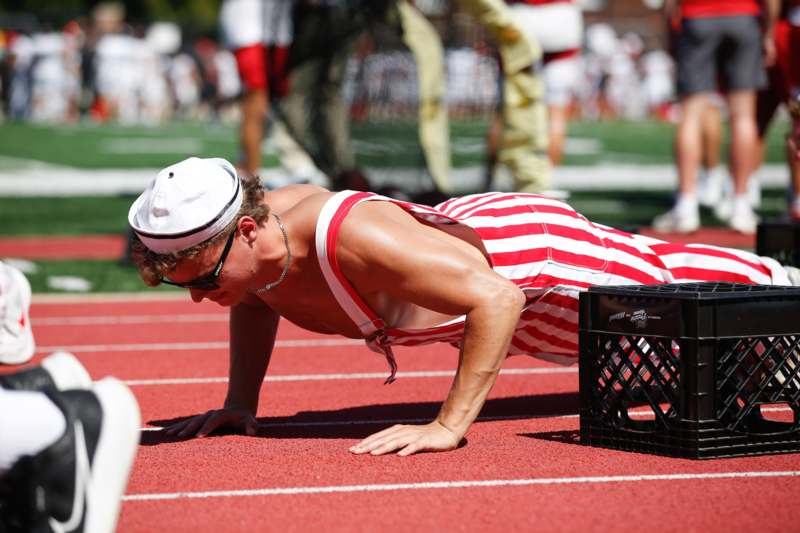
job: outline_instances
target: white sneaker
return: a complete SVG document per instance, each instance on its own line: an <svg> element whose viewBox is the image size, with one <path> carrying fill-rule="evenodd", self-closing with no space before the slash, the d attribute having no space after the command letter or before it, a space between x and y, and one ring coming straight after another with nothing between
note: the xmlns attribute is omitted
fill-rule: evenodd
<svg viewBox="0 0 800 533"><path fill-rule="evenodd" d="M101 533L111 533L115 530L121 501L139 443L141 417L135 397L125 385L113 378L105 378L86 390L59 391L52 388L44 394L63 412L67 427L66 431L55 443L35 454L21 457L0 478L0 531L47 531Z"/></svg>
<svg viewBox="0 0 800 533"><path fill-rule="evenodd" d="M654 218L652 225L655 232L662 233L691 233L699 229L700 225L699 212L697 209L679 209L674 206L671 210Z"/></svg>
<svg viewBox="0 0 800 533"><path fill-rule="evenodd" d="M31 287L25 276L18 270L0 262L0 364L22 364L31 359L35 350L35 344L30 322L29 311L31 300Z"/></svg>
<svg viewBox="0 0 800 533"><path fill-rule="evenodd" d="M45 391L49 389L65 390L90 389L92 382L90 376L78 359L71 353L61 351L52 354L44 358L39 366L30 367L11 374L0 375L0 387L9 390Z"/></svg>
<svg viewBox="0 0 800 533"><path fill-rule="evenodd" d="M783 267L786 272L790 282L794 286L800 286L800 269L789 265L783 265Z"/></svg>
<svg viewBox="0 0 800 533"><path fill-rule="evenodd" d="M733 215L733 205L735 197L732 180L726 180L721 190L721 194L716 204L708 205L713 208L713 212L716 218L724 222L728 222ZM748 179L746 196L749 204L752 209L758 209L761 205L761 184L755 176Z"/></svg>
<svg viewBox="0 0 800 533"><path fill-rule="evenodd" d="M744 203L734 202L732 213L728 223L729 227L741 233L749 235L755 234L759 220L758 216L754 212L748 203Z"/></svg>
<svg viewBox="0 0 800 533"><path fill-rule="evenodd" d="M721 190L721 193L716 204L711 206L715 217L722 222L728 222L733 213L733 204L735 195L732 179L724 180Z"/></svg>
<svg viewBox="0 0 800 533"><path fill-rule="evenodd" d="M761 193L761 184L758 178L752 175L748 180L747 189L747 197L750 204L753 209L757 209L761 207L762 194Z"/></svg>
<svg viewBox="0 0 800 533"><path fill-rule="evenodd" d="M709 171L703 172L698 176L698 200L699 204L705 207L714 207L719 203L723 196L723 189L727 181L728 183L727 175L724 169L719 166Z"/></svg>

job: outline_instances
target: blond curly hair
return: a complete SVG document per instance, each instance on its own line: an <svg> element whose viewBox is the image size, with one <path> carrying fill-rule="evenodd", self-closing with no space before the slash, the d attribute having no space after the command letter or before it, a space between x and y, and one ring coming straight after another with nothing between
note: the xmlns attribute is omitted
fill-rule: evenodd
<svg viewBox="0 0 800 533"><path fill-rule="evenodd" d="M204 250L221 242L227 238L242 216L250 216L260 225L265 223L270 213L270 207L263 202L265 190L258 176L241 177L243 192L243 201L242 206L233 221L213 237L203 242L186 249L176 252L162 254L156 253L146 247L135 232L133 234L131 258L145 284L149 286L158 286L165 275L175 269L181 260L194 258Z"/></svg>

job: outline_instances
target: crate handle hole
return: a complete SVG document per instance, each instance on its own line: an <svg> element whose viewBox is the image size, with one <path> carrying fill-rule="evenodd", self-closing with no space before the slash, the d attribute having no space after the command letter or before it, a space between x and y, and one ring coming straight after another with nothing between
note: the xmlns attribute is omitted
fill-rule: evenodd
<svg viewBox="0 0 800 533"><path fill-rule="evenodd" d="M646 422L647 421L656 421L656 413L651 406L632 406L627 408L628 419ZM668 413L671 407L671 403L662 403L658 404L658 411L664 414Z"/></svg>
<svg viewBox="0 0 800 533"><path fill-rule="evenodd" d="M787 412L792 414L794 419L796 418L796 414L789 403L782 402L780 403L761 404L759 407L760 415L765 421L777 423L792 424L792 420L787 420ZM793 423L797 423L796 419Z"/></svg>
<svg viewBox="0 0 800 533"><path fill-rule="evenodd" d="M638 403L636 405L620 406L617 410L618 427L631 431L646 433L652 433L658 431L663 425L663 420L660 420L656 413L651 406L643 406ZM667 413L671 406L669 403L658 404L658 409L663 413Z"/></svg>
<svg viewBox="0 0 800 533"><path fill-rule="evenodd" d="M800 409L790 403L782 402L770 403L758 404L757 408L751 410L746 422L740 431L749 434L767 435L772 434L776 435L794 433L800 429ZM792 413L792 417L787 417L787 411Z"/></svg>

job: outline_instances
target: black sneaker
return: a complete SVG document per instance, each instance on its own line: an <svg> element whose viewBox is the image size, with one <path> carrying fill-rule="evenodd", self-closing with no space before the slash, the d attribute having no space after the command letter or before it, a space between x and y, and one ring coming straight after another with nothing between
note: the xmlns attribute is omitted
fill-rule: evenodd
<svg viewBox="0 0 800 533"><path fill-rule="evenodd" d="M132 393L123 383L113 378L105 378L88 390L61 391L50 389L45 393L64 414L68 428L59 440L36 455L22 457L0 479L0 532L74 532L105 533L114 531L123 494L139 441L140 417L138 406Z"/></svg>
<svg viewBox="0 0 800 533"><path fill-rule="evenodd" d="M43 391L50 389L64 390L87 389L91 387L91 379L88 373L75 356L67 352L56 352L42 360L41 365L25 369L12 374L0 375L0 387L9 390L20 390Z"/></svg>

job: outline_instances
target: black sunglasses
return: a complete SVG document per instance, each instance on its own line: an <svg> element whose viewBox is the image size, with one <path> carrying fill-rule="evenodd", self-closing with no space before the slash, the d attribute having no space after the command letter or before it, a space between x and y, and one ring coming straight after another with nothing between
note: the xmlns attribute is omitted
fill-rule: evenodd
<svg viewBox="0 0 800 533"><path fill-rule="evenodd" d="M226 243L220 258L213 270L208 274L187 282L176 282L164 277L161 278L160 282L170 285L188 289L196 289L206 291L214 290L220 288L216 280L222 269L233 242L234 237L238 228L234 228L229 237Z"/></svg>

